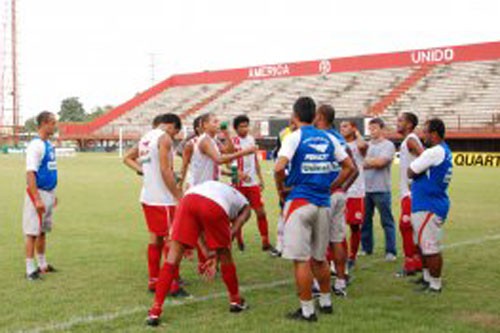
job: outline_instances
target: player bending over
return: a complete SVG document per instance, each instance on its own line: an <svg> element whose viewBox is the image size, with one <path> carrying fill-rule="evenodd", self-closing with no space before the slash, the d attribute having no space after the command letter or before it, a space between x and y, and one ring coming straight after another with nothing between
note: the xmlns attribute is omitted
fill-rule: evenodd
<svg viewBox="0 0 500 333"><path fill-rule="evenodd" d="M217 258L220 262L221 274L229 295L230 312L240 312L248 308L244 299L240 296L236 268L231 255L231 241L237 231L249 219L251 209L247 200L242 194L229 185L216 181L207 181L188 190L180 202L175 217L171 234L171 246L165 263L161 271L153 305L148 314L147 324L151 326L157 326L167 292L178 273L180 263L185 249L195 247L201 234L203 234L208 248L216 251Z"/></svg>
<svg viewBox="0 0 500 333"><path fill-rule="evenodd" d="M414 180L411 186L412 204L412 214L411 218L414 234L414 240L420 249L423 263L423 277L416 281L424 285L420 290L433 293L439 293L442 289L441 273L443 264L441 249L442 227L449 213L450 203L447 191L452 175L452 155L448 145L444 142L445 134L445 125L441 119L435 118L426 122L424 126L424 135L426 143L430 148L425 150L420 156L411 163L408 169L408 177Z"/></svg>

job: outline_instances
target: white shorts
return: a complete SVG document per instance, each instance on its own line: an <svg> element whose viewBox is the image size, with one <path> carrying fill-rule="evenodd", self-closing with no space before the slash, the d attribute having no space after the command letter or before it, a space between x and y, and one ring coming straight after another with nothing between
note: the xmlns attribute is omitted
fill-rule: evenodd
<svg viewBox="0 0 500 333"><path fill-rule="evenodd" d="M51 231L53 222L53 212L56 199L55 191L48 191L38 190L39 194L45 206L45 211L43 215L39 215L35 207L34 199L30 195L27 189L25 196L23 215L23 231L25 235L38 236L42 233L49 232Z"/></svg>
<svg viewBox="0 0 500 333"><path fill-rule="evenodd" d="M319 207L301 199L287 201L285 205L283 214L285 223L284 225L283 248L283 258L302 261L308 261L311 257L318 261L322 261L326 260L326 251L329 241L329 208L325 207Z"/></svg>
<svg viewBox="0 0 500 333"><path fill-rule="evenodd" d="M411 213L411 220L414 233L414 241L420 248L423 255L433 255L441 252L441 242L443 234L442 229L444 222L440 217L431 212L425 211L423 212Z"/></svg>
<svg viewBox="0 0 500 333"><path fill-rule="evenodd" d="M345 217L346 201L347 201L345 193L341 192L336 192L331 195L330 221L330 242L335 243L341 243L345 239L346 233L346 221Z"/></svg>

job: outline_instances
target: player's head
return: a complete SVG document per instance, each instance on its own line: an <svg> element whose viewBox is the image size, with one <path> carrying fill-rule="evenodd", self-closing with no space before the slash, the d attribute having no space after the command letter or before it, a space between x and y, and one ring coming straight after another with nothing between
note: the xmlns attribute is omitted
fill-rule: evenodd
<svg viewBox="0 0 500 333"><path fill-rule="evenodd" d="M417 127L418 123L418 118L414 113L410 112L403 112L398 116L397 121L397 132L403 135L405 135L411 132Z"/></svg>
<svg viewBox="0 0 500 333"><path fill-rule="evenodd" d="M210 113L206 113L201 116L201 126L203 130L203 132L208 134L208 135L212 136L216 135L219 130L219 120L214 114Z"/></svg>
<svg viewBox="0 0 500 333"><path fill-rule="evenodd" d="M374 118L369 121L369 125L370 135L373 139L378 139L382 137L383 135L383 129L385 128L385 124L383 120L380 118Z"/></svg>
<svg viewBox="0 0 500 333"><path fill-rule="evenodd" d="M53 135L55 132L57 128L57 122L55 114L52 113L48 111L43 111L37 115L35 120L39 131L43 131L45 134L49 135Z"/></svg>
<svg viewBox="0 0 500 333"><path fill-rule="evenodd" d="M316 105L313 99L309 97L299 97L293 106L292 122L295 126L300 127L299 124L312 124L314 120L316 112Z"/></svg>
<svg viewBox="0 0 500 333"><path fill-rule="evenodd" d="M340 132L344 138L349 139L354 138L355 136L356 131L358 130L355 122L351 120L351 121L345 120L347 121L342 121L340 125Z"/></svg>
<svg viewBox="0 0 500 333"><path fill-rule="evenodd" d="M233 127L237 134L241 137L245 137L248 135L250 127L249 128L250 122L250 120L248 116L244 115L240 115L233 119Z"/></svg>
<svg viewBox="0 0 500 333"><path fill-rule="evenodd" d="M167 113L159 116L158 115L159 119L157 121L158 123L157 128L161 128L173 138L174 137L179 133L182 128L181 118L177 115L172 113Z"/></svg>
<svg viewBox="0 0 500 333"><path fill-rule="evenodd" d="M202 116L199 116L195 118L193 122L193 129L196 135L198 136L202 134L203 133L203 129L201 125L201 120Z"/></svg>
<svg viewBox="0 0 500 333"><path fill-rule="evenodd" d="M160 124L161 122L161 118L163 115L164 114L160 114L156 116L155 116L152 122L152 127L153 129L157 128Z"/></svg>
<svg viewBox="0 0 500 333"><path fill-rule="evenodd" d="M335 115L335 110L332 105L324 104L317 109L316 114L314 121L314 125L318 128L323 129L328 129L335 126L334 125Z"/></svg>
<svg viewBox="0 0 500 333"><path fill-rule="evenodd" d="M423 133L424 135L425 143L430 146L434 146L444 140L446 131L445 124L441 119L437 118L433 118L425 122Z"/></svg>

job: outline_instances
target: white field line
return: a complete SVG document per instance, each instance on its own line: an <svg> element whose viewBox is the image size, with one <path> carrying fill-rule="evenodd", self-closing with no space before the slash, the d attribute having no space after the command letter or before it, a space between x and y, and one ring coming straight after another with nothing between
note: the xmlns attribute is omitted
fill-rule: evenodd
<svg viewBox="0 0 500 333"><path fill-rule="evenodd" d="M145 315L149 307L145 306L138 306L132 308L124 309L120 311L108 313L100 315L91 315L76 317L64 322L56 323L42 327L32 329L16 331L20 333L35 333L60 330L66 330L81 324L88 324L96 322L108 321L143 312ZM206 296L189 299L182 301L167 298L164 307L171 307L204 302L220 298L227 297L226 291L218 293L212 294ZM285 285L292 283L293 279L285 279L279 281L243 286L239 289L244 292L269 289ZM443 246L443 249L450 249L460 247L467 245L472 245L481 244L488 241L496 240L500 240L500 233L494 235L458 242ZM382 261L383 259L373 261L369 264L361 266L362 269L370 267Z"/></svg>

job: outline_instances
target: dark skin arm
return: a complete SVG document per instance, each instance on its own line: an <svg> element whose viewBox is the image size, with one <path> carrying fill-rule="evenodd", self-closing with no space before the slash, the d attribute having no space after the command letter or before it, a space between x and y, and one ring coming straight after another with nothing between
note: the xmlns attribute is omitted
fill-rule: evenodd
<svg viewBox="0 0 500 333"><path fill-rule="evenodd" d="M359 170L353 157L352 150L348 147L347 146L346 151L350 158L353 164L355 169L354 170L348 177L345 182L341 185L341 189L345 192L349 189L354 182L355 182L359 175Z"/></svg>
<svg viewBox="0 0 500 333"><path fill-rule="evenodd" d="M123 159L124 164L128 166L132 170L136 171L137 174L142 175L142 167L138 161L139 155L139 150L137 146L135 146L127 151Z"/></svg>
<svg viewBox="0 0 500 333"><path fill-rule="evenodd" d="M407 146L411 154L417 157L421 155L424 150L424 149L414 138L410 138L407 142Z"/></svg>
<svg viewBox="0 0 500 333"><path fill-rule="evenodd" d="M277 160L274 170L274 175L277 191L281 202L284 202L287 195L290 191L290 189L285 187L285 177L286 179L285 169L289 162L288 158L284 157L285 156L280 156Z"/></svg>
<svg viewBox="0 0 500 333"><path fill-rule="evenodd" d="M220 165L223 164L228 163L238 158L252 154L257 151L257 147L251 147L231 154L219 155L215 148L210 143L207 137L200 142L200 151L206 155L210 158L216 163Z"/></svg>
<svg viewBox="0 0 500 333"><path fill-rule="evenodd" d="M356 173L357 169L353 161L350 157L345 158L340 164L342 168L339 175L331 185L330 188L331 188L331 192L334 192L339 189L343 189L343 185L344 185L350 176L351 178L353 174Z"/></svg>
<svg viewBox="0 0 500 333"><path fill-rule="evenodd" d="M36 176L34 171L28 171L27 174L27 180L28 190L34 199L35 203L35 207L39 215L43 215L45 212L45 206L40 196L36 182Z"/></svg>
<svg viewBox="0 0 500 333"><path fill-rule="evenodd" d="M181 178L179 183L179 187L183 188L182 187L185 181L190 162L193 154L194 148L193 144L191 142L186 144L182 153L182 159Z"/></svg>
<svg viewBox="0 0 500 333"><path fill-rule="evenodd" d="M238 216L232 221L231 232L231 239L233 239L237 233L249 219L251 214L251 207L247 204L240 212Z"/></svg>
<svg viewBox="0 0 500 333"><path fill-rule="evenodd" d="M172 145L172 140L166 133L160 137L158 144L159 146L159 151L160 169L163 180L167 188L177 200L180 200L182 196L182 191L178 187L176 182L172 163L169 157Z"/></svg>

